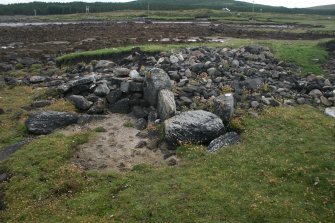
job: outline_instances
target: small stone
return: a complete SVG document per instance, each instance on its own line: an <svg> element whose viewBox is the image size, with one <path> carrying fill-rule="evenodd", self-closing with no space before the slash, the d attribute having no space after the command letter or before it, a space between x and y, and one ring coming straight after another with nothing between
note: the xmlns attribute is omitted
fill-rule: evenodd
<svg viewBox="0 0 335 223"><path fill-rule="evenodd" d="M147 121L143 118L138 119L135 123L135 128L139 130L142 130L146 129L147 125Z"/></svg>
<svg viewBox="0 0 335 223"><path fill-rule="evenodd" d="M324 85L327 86L332 86L331 81L330 83L329 79L327 79L324 81Z"/></svg>
<svg viewBox="0 0 335 223"><path fill-rule="evenodd" d="M172 64L180 62L179 61L179 60L177 56L173 55L170 56L170 61Z"/></svg>
<svg viewBox="0 0 335 223"><path fill-rule="evenodd" d="M135 148L144 148L147 144L147 142L142 140L143 141L139 141L137 145L136 144Z"/></svg>
<svg viewBox="0 0 335 223"><path fill-rule="evenodd" d="M251 107L254 108L258 108L259 106L259 102L255 101L252 101L251 103Z"/></svg>
<svg viewBox="0 0 335 223"><path fill-rule="evenodd" d="M4 109L0 108L0 115L5 113Z"/></svg>
<svg viewBox="0 0 335 223"><path fill-rule="evenodd" d="M168 166L174 166L178 164L178 160L177 157L173 156L169 157L166 161Z"/></svg>
<svg viewBox="0 0 335 223"><path fill-rule="evenodd" d="M123 82L122 81L120 88L121 92L126 93L128 93L130 88L130 83L127 81Z"/></svg>
<svg viewBox="0 0 335 223"><path fill-rule="evenodd" d="M300 105L305 104L306 103L306 99L301 97L297 99L297 103Z"/></svg>

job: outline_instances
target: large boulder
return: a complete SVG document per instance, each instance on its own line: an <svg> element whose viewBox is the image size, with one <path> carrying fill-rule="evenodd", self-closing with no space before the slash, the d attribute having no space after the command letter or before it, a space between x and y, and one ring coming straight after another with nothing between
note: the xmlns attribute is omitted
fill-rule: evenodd
<svg viewBox="0 0 335 223"><path fill-rule="evenodd" d="M170 90L172 88L171 81L168 75L164 70L156 68L153 69L146 73L145 78L144 97L146 101L150 103L150 105L155 106L157 105L157 100L159 91L163 89L168 89Z"/></svg>
<svg viewBox="0 0 335 223"><path fill-rule="evenodd" d="M85 111L89 109L93 104L93 102L89 101L84 97L79 95L72 95L68 97L69 101L79 110L81 111Z"/></svg>
<svg viewBox="0 0 335 223"><path fill-rule="evenodd" d="M240 138L239 134L238 134L235 132L229 132L211 141L208 147L208 151L210 152L214 152L224 147L225 147L236 144L239 142Z"/></svg>
<svg viewBox="0 0 335 223"><path fill-rule="evenodd" d="M43 112L31 115L27 120L26 122L26 126L29 132L29 133L36 134L47 134L58 128L67 126L76 123L79 117L76 113L61 112L51 111L45 111L47 112Z"/></svg>
<svg viewBox="0 0 335 223"><path fill-rule="evenodd" d="M173 145L177 145L181 143L207 143L224 133L225 129L224 125L221 119L216 115L212 113L206 111L200 110L194 111L189 111L181 113L181 114L168 119L164 122L165 128L165 139L168 144Z"/></svg>
<svg viewBox="0 0 335 223"><path fill-rule="evenodd" d="M163 121L175 115L176 111L176 104L174 98L174 94L170 90L164 89L160 91L158 97L158 107L157 107L159 118Z"/></svg>
<svg viewBox="0 0 335 223"><path fill-rule="evenodd" d="M111 112L115 113L124 114L128 114L130 111L130 102L129 98L125 98L123 99L122 99L111 105L110 104L110 108L109 108Z"/></svg>
<svg viewBox="0 0 335 223"><path fill-rule="evenodd" d="M218 115L223 121L225 123L229 123L229 122L233 116L234 110L234 98L232 93L229 93L222 95L215 98L214 101L214 114Z"/></svg>

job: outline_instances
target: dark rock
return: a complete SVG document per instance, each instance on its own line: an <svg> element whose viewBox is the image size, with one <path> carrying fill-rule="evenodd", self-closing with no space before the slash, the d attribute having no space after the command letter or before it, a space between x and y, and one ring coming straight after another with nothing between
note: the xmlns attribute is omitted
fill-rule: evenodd
<svg viewBox="0 0 335 223"><path fill-rule="evenodd" d="M143 141L138 142L138 144L134 147L137 148L144 148L147 144L147 142L142 140Z"/></svg>
<svg viewBox="0 0 335 223"><path fill-rule="evenodd" d="M29 133L36 134L47 134L53 131L58 128L67 126L76 123L78 119L78 115L75 113L62 112L50 111L46 111L48 112L43 112L31 115L26 122L26 126L29 132Z"/></svg>
<svg viewBox="0 0 335 223"><path fill-rule="evenodd" d="M9 178L8 174L7 173L3 173L1 174L0 175L0 184L8 180Z"/></svg>
<svg viewBox="0 0 335 223"><path fill-rule="evenodd" d="M143 130L146 129L147 125L147 121L143 118L141 118L137 120L135 124L135 128L139 130Z"/></svg>
<svg viewBox="0 0 335 223"><path fill-rule="evenodd" d="M184 112L167 120L164 122L165 130L165 138L167 143L173 145L177 145L181 143L205 143L209 142L214 139L220 135L224 132L224 125L222 121L219 117L212 113L200 110L195 111L190 111Z"/></svg>
<svg viewBox="0 0 335 223"><path fill-rule="evenodd" d="M4 109L0 108L0 115L5 113Z"/></svg>
<svg viewBox="0 0 335 223"><path fill-rule="evenodd" d="M100 98L100 99L97 100L93 105L87 112L89 114L103 114L105 109L105 104L106 106L105 100Z"/></svg>
<svg viewBox="0 0 335 223"><path fill-rule="evenodd" d="M158 115L156 111L150 111L148 115L148 122L151 123L156 123L154 122L158 119Z"/></svg>
<svg viewBox="0 0 335 223"><path fill-rule="evenodd" d="M113 90L115 91L110 91L110 92L106 97L107 101L111 104L113 104L120 99L122 95L122 91L120 90Z"/></svg>
<svg viewBox="0 0 335 223"><path fill-rule="evenodd" d="M73 87L72 88L72 93L75 94L79 95L80 94L88 94L90 90L90 85L77 85Z"/></svg>
<svg viewBox="0 0 335 223"><path fill-rule="evenodd" d="M164 70L156 68L155 68L146 73L145 78L144 97L146 101L150 103L150 105L155 106L157 105L157 100L159 91L163 89L168 89L170 90L172 88L171 81L168 75Z"/></svg>
<svg viewBox="0 0 335 223"><path fill-rule="evenodd" d="M80 85L88 85L94 83L95 83L96 80L95 75L92 75L88 76L75 80L70 83L70 86L73 87Z"/></svg>
<svg viewBox="0 0 335 223"><path fill-rule="evenodd" d="M146 118L148 115L148 113L143 107L139 106L134 106L132 110L133 114L136 118Z"/></svg>
<svg viewBox="0 0 335 223"><path fill-rule="evenodd" d="M260 89L263 85L263 79L261 78L252 78L254 79L249 79L245 80L243 84L246 89L251 90L255 90Z"/></svg>
<svg viewBox="0 0 335 223"><path fill-rule="evenodd" d="M17 83L17 82L16 78L12 77L5 77L4 79L7 85L15 86Z"/></svg>
<svg viewBox="0 0 335 223"><path fill-rule="evenodd" d="M114 113L127 114L130 112L130 107L129 98L125 98L123 99L122 99L118 101L114 104L111 105L109 109L110 109L110 111Z"/></svg>
<svg viewBox="0 0 335 223"><path fill-rule="evenodd" d="M251 53L254 54L259 54L264 51L268 51L268 48L261 46L253 45L249 45L251 46L246 46L245 49L246 51Z"/></svg>
<svg viewBox="0 0 335 223"><path fill-rule="evenodd" d="M72 95L68 97L69 101L79 110L81 111L85 111L89 109L93 104L92 102L87 100L85 97L78 95Z"/></svg>
<svg viewBox="0 0 335 223"><path fill-rule="evenodd" d="M239 143L240 137L236 132L229 132L211 141L208 147L208 151L211 152L215 152L220 149L224 147L225 147Z"/></svg>
<svg viewBox="0 0 335 223"><path fill-rule="evenodd" d="M48 106L52 104L54 102L51 100L40 100L38 101L34 101L31 105L31 107L35 108L39 108Z"/></svg>
<svg viewBox="0 0 335 223"><path fill-rule="evenodd" d="M130 82L129 84L130 92L142 92L143 90L143 83L135 82Z"/></svg>
<svg viewBox="0 0 335 223"><path fill-rule="evenodd" d="M31 141L28 140L23 140L23 141L16 143L4 148L0 151L0 162L6 159L7 157L15 152L21 148L25 145Z"/></svg>
<svg viewBox="0 0 335 223"><path fill-rule="evenodd" d="M0 211L4 211L7 207L4 201L4 194L1 190L0 193Z"/></svg>
<svg viewBox="0 0 335 223"><path fill-rule="evenodd" d="M98 88L97 86L94 92L94 94L101 97L105 97L108 93L109 95L110 90L107 85L106 83L101 83L103 84L98 85Z"/></svg>
<svg viewBox="0 0 335 223"><path fill-rule="evenodd" d="M192 67L191 65L191 70L196 73L200 73L200 72L205 70L205 65L202 63L198 63L194 64Z"/></svg>
<svg viewBox="0 0 335 223"><path fill-rule="evenodd" d="M233 116L234 112L234 98L232 93L227 93L227 94L219 96L214 99L214 114L218 115L223 121L225 123L229 123Z"/></svg>
<svg viewBox="0 0 335 223"><path fill-rule="evenodd" d="M174 98L174 94L170 90L164 89L160 91L158 97L158 107L157 105L158 114L159 118L163 121L175 115L176 111L176 104Z"/></svg>

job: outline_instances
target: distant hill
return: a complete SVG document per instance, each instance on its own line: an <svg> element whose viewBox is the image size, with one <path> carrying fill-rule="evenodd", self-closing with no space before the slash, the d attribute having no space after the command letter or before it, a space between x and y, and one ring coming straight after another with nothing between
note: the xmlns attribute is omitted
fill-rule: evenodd
<svg viewBox="0 0 335 223"><path fill-rule="evenodd" d="M332 5L325 5L313 7L312 7L308 9L321 10L335 10L335 4L330 4Z"/></svg>
<svg viewBox="0 0 335 223"><path fill-rule="evenodd" d="M252 9L252 3L230 0L139 0L125 3L100 2L90 3L80 2L60 3L55 1L51 3L39 2L23 3L4 5L0 5L0 15L33 15L35 8L38 15L72 14L75 13L84 13L86 6L89 6L92 13L99 12L105 12L121 10L146 10L149 2L151 10L177 10L200 9L217 9L228 8L232 11L239 12L250 12ZM278 7L254 4L254 8L257 13L260 9L264 12L288 13L293 14L297 13L302 14L310 14L335 15L335 10L327 8L328 9L291 9L283 7Z"/></svg>

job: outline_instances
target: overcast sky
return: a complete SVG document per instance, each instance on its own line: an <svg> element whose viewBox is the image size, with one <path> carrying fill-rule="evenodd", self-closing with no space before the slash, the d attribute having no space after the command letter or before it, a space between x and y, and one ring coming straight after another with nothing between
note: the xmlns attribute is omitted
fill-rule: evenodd
<svg viewBox="0 0 335 223"><path fill-rule="evenodd" d="M335 0L275 0L277 1L269 0L255 0L254 2L258 4L270 5L279 6L283 6L292 8L294 7L298 7L302 8L321 5L335 4ZM31 2L35 0L33 0L0 0L1 5L2 4L16 3ZM127 2L132 0L82 0L80 1L91 2ZM50 2L68 2L77 1L75 0L41 0L39 1ZM243 1L249 2L253 2L253 0L245 0Z"/></svg>

